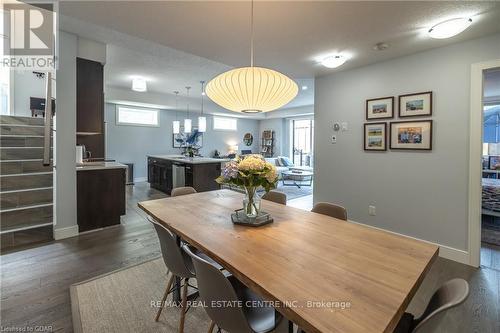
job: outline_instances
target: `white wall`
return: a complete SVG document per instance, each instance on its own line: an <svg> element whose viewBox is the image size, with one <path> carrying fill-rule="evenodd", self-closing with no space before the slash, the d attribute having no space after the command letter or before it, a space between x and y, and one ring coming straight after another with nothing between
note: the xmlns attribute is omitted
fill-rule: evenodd
<svg viewBox="0 0 500 333"><path fill-rule="evenodd" d="M79 36L78 37L77 57L94 61L104 64L106 63L106 44L87 39Z"/></svg>
<svg viewBox="0 0 500 333"><path fill-rule="evenodd" d="M75 157L76 135L76 71L77 37L74 35L60 31L59 36L60 45L59 56L59 68L56 73L57 87L56 119L55 182L56 189L55 194L55 207L56 223L54 227L54 235L55 239L59 239L74 236L78 233L76 198L76 166Z"/></svg>
<svg viewBox="0 0 500 333"><path fill-rule="evenodd" d="M467 250L468 165L470 78L471 64L500 57L500 34L492 36L449 46L319 78L315 81L315 125L316 179L314 191L314 200L336 202L347 207L350 219L462 250ZM429 152L395 151L365 153L362 148L363 126L365 114L365 99L430 90L434 93L433 117L434 125L433 151ZM349 122L350 131L338 133L337 144L330 144L330 137L333 133L331 126L334 121ZM377 216L368 216L368 205L376 205Z"/></svg>
<svg viewBox="0 0 500 333"><path fill-rule="evenodd" d="M45 98L46 78L37 78L33 71L25 71L15 70L10 72L13 77L13 82L14 86L13 93L13 107L14 111L12 115L19 116L31 117L30 102L30 97ZM53 90L54 92L55 85L53 85Z"/></svg>
<svg viewBox="0 0 500 333"><path fill-rule="evenodd" d="M106 103L105 108L106 134L106 157L122 162L129 163L134 163L134 177L138 181L147 177L147 155L162 154L178 154L181 150L177 148L173 148L172 122L176 119L176 111L166 110L160 110L160 127L149 127L116 125L116 104ZM238 119L238 131L213 131L213 117L207 114L207 132L204 133L203 142L203 146L200 151L203 156L211 156L216 148L222 154L228 153L228 146L235 144L239 146L239 150L246 149L250 149L254 152L258 152L258 143L259 129L257 120L245 119ZM248 147L243 144L243 135L249 131L254 137L254 142L252 146ZM177 119L182 121L187 113L180 111ZM196 126L198 114L191 117L194 126Z"/></svg>
<svg viewBox="0 0 500 333"><path fill-rule="evenodd" d="M258 142L260 146L263 131L268 130L273 130L275 133L275 139L274 156L280 156L284 155L288 156L287 144L286 146L284 141L288 142L287 135L288 131L286 127L287 122L286 119L280 118L275 118L271 119L259 120L259 131Z"/></svg>

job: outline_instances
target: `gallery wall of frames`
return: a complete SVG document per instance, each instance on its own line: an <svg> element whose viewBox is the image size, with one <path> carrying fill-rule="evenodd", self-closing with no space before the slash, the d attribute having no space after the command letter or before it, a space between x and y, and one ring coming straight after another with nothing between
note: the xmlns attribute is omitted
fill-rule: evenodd
<svg viewBox="0 0 500 333"><path fill-rule="evenodd" d="M364 137L363 139L365 151L386 151L388 147L392 150L432 150L432 119L421 119L432 117L432 104L433 95L432 91L400 95L398 96L397 111L398 117L398 121L391 121L387 122L386 119L395 119L395 96L375 98L366 100L366 122L364 125Z"/></svg>

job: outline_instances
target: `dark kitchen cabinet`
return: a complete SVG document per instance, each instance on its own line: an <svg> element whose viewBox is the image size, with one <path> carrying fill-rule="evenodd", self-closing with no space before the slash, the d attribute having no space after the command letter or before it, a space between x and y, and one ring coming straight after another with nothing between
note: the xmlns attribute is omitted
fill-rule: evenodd
<svg viewBox="0 0 500 333"><path fill-rule="evenodd" d="M214 180L220 175L221 169L221 163L206 163L202 164L190 163L181 163L177 161L173 162L170 160L158 158L148 157L148 181L151 187L159 190L165 193L170 194L173 187L173 180L172 173L174 164L178 166L184 167L185 186L190 186L194 188L199 192L214 190L221 188Z"/></svg>
<svg viewBox="0 0 500 333"><path fill-rule="evenodd" d="M125 182L126 183L126 168L114 168L111 169L81 170L77 171L77 219L80 232L101 228L113 225L120 224L120 216L125 215L126 211Z"/></svg>
<svg viewBox="0 0 500 333"><path fill-rule="evenodd" d="M170 194L173 186L172 179L172 162L167 160L151 158L148 158L148 181L151 187L159 190L165 193Z"/></svg>
<svg viewBox="0 0 500 333"><path fill-rule="evenodd" d="M76 93L77 97L77 144L85 145L87 150L91 152L93 158L104 158L105 154L104 149L104 98L103 87L104 83L103 72L103 65L98 62L80 58L77 58L77 89Z"/></svg>

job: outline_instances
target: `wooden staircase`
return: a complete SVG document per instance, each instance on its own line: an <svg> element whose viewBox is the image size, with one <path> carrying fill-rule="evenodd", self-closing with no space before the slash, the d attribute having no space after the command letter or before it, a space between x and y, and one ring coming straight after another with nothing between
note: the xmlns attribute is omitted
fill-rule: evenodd
<svg viewBox="0 0 500 333"><path fill-rule="evenodd" d="M0 116L0 220L1 250L9 248L53 239L53 166L43 166L44 126L44 118L5 116ZM51 140L51 158L52 154L52 138Z"/></svg>

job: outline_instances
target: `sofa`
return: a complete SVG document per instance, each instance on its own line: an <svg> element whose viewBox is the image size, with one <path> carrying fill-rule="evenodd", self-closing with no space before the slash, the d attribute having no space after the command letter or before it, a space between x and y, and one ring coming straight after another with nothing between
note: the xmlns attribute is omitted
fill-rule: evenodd
<svg viewBox="0 0 500 333"><path fill-rule="evenodd" d="M282 173L285 171L293 170L312 171L312 167L296 166L291 162L289 158L281 156L277 156L279 157L266 158L264 159L268 162L272 164L276 167L279 178L280 179L282 179Z"/></svg>

